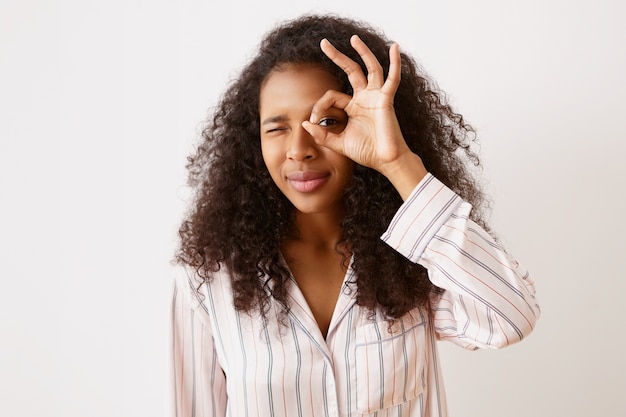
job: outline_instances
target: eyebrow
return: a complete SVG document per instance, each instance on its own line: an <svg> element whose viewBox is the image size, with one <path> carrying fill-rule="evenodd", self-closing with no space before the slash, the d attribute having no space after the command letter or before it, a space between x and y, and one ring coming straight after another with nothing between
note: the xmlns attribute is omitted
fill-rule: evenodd
<svg viewBox="0 0 626 417"><path fill-rule="evenodd" d="M264 125L272 123L283 122L289 120L289 118L285 115L279 115L277 116L273 116L266 119L262 122L262 125Z"/></svg>

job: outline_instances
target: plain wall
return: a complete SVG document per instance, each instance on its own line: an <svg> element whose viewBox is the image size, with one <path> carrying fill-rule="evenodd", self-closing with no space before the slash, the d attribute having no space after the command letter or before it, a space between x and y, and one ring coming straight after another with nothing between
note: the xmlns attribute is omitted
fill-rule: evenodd
<svg viewBox="0 0 626 417"><path fill-rule="evenodd" d="M170 416L169 314L171 283L170 261L176 245L176 232L187 196L184 165L204 117L272 24L308 11L335 12L370 21L414 56L447 94L452 104L476 127L481 147L486 188L493 201L491 223L504 245L534 274L543 315L534 333L524 342L500 351L467 352L448 344L441 345L451 416L626 416L625 306L624 239L626 111L626 6L621 1L390 1L378 2L322 0L312 2L280 1L220 2L194 0L170 1L1 1L0 7L0 416Z"/></svg>

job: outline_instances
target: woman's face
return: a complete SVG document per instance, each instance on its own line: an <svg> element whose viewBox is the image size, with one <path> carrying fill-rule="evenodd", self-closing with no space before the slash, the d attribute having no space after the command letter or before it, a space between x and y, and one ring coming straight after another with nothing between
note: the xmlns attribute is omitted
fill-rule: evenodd
<svg viewBox="0 0 626 417"><path fill-rule="evenodd" d="M302 122L309 119L313 106L326 91L340 88L339 82L327 72L317 67L290 65L270 73L262 85L260 92L260 105L261 146L264 161L274 182L295 207L302 213L320 213L342 210L342 199L345 188L352 179L353 161L344 156L329 149L318 145L302 126ZM319 124L336 133L340 133L344 129L347 122L347 116L341 109L331 108L321 119Z"/></svg>

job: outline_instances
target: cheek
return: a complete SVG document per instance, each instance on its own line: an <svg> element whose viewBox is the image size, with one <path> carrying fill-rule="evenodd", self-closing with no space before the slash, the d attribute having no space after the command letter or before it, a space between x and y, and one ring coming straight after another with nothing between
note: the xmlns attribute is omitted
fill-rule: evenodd
<svg viewBox="0 0 626 417"><path fill-rule="evenodd" d="M269 167L269 162L270 162L272 158L271 154L272 156L271 148L268 146L262 141L261 143L261 147L262 157L267 167L268 165Z"/></svg>
<svg viewBox="0 0 626 417"><path fill-rule="evenodd" d="M350 162L351 162L346 168L346 176L345 180L346 182L346 186L350 184L352 182L354 171L354 162L353 164L351 160Z"/></svg>
<svg viewBox="0 0 626 417"><path fill-rule="evenodd" d="M273 178L277 171L280 167L280 153L278 149L274 146L269 146L262 142L261 147L262 157L266 167L272 176Z"/></svg>
<svg viewBox="0 0 626 417"><path fill-rule="evenodd" d="M335 159L334 164L336 166L342 177L346 178L347 180L351 179L353 175L354 167L355 163L350 159L340 155L335 155Z"/></svg>

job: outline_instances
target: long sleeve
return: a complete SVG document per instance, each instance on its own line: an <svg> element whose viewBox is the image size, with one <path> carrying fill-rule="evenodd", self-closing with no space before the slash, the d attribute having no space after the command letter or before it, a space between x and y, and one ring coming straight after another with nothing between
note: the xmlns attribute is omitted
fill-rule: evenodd
<svg viewBox="0 0 626 417"><path fill-rule="evenodd" d="M388 244L409 259L427 268L431 283L445 291L433 299L434 325L439 339L448 339L468 349L483 348L500 348L521 340L531 332L540 314L539 306L536 302L534 283L526 270L516 261L508 256L487 232L469 218L471 206L429 173L412 193L399 210L382 238Z"/></svg>
<svg viewBox="0 0 626 417"><path fill-rule="evenodd" d="M179 270L174 283L172 310L173 373L174 395L174 417L212 417L225 416L227 400L225 375L218 362L212 333L209 318L184 271Z"/></svg>

